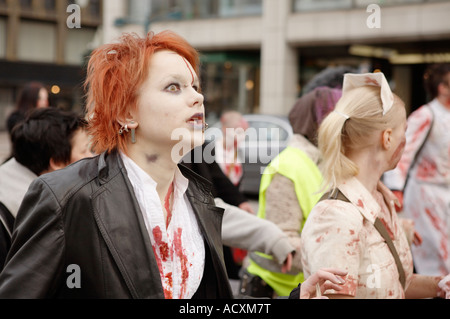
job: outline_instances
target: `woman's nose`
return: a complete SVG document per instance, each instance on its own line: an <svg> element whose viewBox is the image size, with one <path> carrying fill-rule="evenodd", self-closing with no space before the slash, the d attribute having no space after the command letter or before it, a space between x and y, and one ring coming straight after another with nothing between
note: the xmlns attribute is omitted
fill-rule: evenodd
<svg viewBox="0 0 450 319"><path fill-rule="evenodd" d="M192 87L193 93L193 95L192 100L193 98L191 105L194 106L199 106L203 105L204 101L204 97L203 94L199 93L198 91L193 88Z"/></svg>

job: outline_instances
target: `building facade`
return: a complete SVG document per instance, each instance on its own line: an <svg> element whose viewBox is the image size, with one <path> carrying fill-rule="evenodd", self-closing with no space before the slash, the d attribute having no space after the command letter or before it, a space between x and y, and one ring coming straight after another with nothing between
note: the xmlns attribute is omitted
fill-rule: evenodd
<svg viewBox="0 0 450 319"><path fill-rule="evenodd" d="M0 130L5 129L6 116L11 112L20 91L24 84L31 81L40 81L50 90L50 105L82 112L83 108L83 92L81 86L84 79L84 66L91 49L101 42L96 42L102 25L103 9L103 0L0 0Z"/></svg>
<svg viewBox="0 0 450 319"><path fill-rule="evenodd" d="M303 86L317 73L329 66L348 65L363 71L381 70L386 74L395 92L404 99L411 112L427 99L422 86L422 75L427 64L435 62L450 62L450 1L446 0L226 0L108 0L105 4L103 42L113 41L123 32L135 32L142 34L170 29L180 34L201 52L203 64L202 78L207 110L215 115L225 109L236 109L246 113L286 115L301 92Z"/></svg>

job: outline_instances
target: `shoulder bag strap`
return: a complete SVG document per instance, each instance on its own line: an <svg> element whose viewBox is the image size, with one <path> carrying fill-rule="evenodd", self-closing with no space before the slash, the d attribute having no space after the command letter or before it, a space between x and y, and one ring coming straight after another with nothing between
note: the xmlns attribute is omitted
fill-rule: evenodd
<svg viewBox="0 0 450 319"><path fill-rule="evenodd" d="M374 225L377 230L386 242L393 256L398 269L399 275L399 280L404 290L405 288L406 278L404 269L394 244L393 243L386 228L379 218L376 218ZM340 200L346 202L351 202L339 189L335 189L323 195L320 201L328 199L336 200Z"/></svg>
<svg viewBox="0 0 450 319"><path fill-rule="evenodd" d="M425 138L420 146L415 153L412 161L409 167L408 171L406 175L405 182L403 188L403 192L405 191L407 183L409 179L411 170L412 170L416 163L417 159L423 148L431 133L433 127L434 119L434 113L432 109L428 103L425 107L426 107L430 110L431 114L431 122L429 127Z"/></svg>
<svg viewBox="0 0 450 319"><path fill-rule="evenodd" d="M406 278L403 266L401 262L398 254L394 244L392 241L386 228L382 222L379 218L376 218L374 225L375 227L384 239L390 250L393 256L398 269L399 275L399 280L404 290L405 288Z"/></svg>

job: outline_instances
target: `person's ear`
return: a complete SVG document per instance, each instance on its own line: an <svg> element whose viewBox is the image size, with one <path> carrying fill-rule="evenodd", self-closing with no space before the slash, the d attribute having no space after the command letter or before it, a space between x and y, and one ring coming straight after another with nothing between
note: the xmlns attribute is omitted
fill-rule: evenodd
<svg viewBox="0 0 450 319"><path fill-rule="evenodd" d="M382 147L384 150L388 150L391 148L392 142L392 129L389 128L389 129L384 130L382 134Z"/></svg>
<svg viewBox="0 0 450 319"><path fill-rule="evenodd" d="M135 119L135 117L129 111L126 117L127 118L119 118L117 121L122 129L124 129L126 128L130 130L132 129L136 129L139 125L139 124Z"/></svg>
<svg viewBox="0 0 450 319"><path fill-rule="evenodd" d="M62 163L56 162L52 157L49 162L49 172L55 171L66 167L67 165Z"/></svg>

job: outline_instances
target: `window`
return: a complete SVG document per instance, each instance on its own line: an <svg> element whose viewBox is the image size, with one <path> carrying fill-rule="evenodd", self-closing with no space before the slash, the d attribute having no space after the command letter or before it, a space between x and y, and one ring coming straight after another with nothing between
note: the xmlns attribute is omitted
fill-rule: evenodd
<svg viewBox="0 0 450 319"><path fill-rule="evenodd" d="M150 8L152 7L153 9L153 3L155 2L159 2L159 1L137 0L128 0L128 18L131 23L135 23L142 24L146 21L150 13Z"/></svg>
<svg viewBox="0 0 450 319"><path fill-rule="evenodd" d="M219 0L219 16L224 17L229 17L251 15L262 15L262 0Z"/></svg>
<svg viewBox="0 0 450 319"><path fill-rule="evenodd" d="M47 12L55 12L56 8L56 3L55 1L57 0L45 0L44 3L44 7Z"/></svg>
<svg viewBox="0 0 450 319"><path fill-rule="evenodd" d="M208 53L204 52L202 55L202 72L201 76L202 82L202 87L205 98L205 104L207 108L208 117L214 118L225 109L234 109L244 113L252 113L256 112L259 105L260 71L260 52L216 52Z"/></svg>
<svg viewBox="0 0 450 319"><path fill-rule="evenodd" d="M294 5L294 11L308 11L329 10L344 9L348 9L352 7L352 0L295 0Z"/></svg>
<svg viewBox="0 0 450 319"><path fill-rule="evenodd" d="M20 0L20 5L22 10L31 10L32 8L32 0Z"/></svg>
<svg viewBox="0 0 450 319"><path fill-rule="evenodd" d="M228 17L254 15L262 15L262 0L153 0L151 3L151 20L196 19L220 17ZM130 0L131 4L134 0Z"/></svg>
<svg viewBox="0 0 450 319"><path fill-rule="evenodd" d="M381 7L385 6L394 5L408 4L424 2L424 0L386 0L378 4L381 6ZM355 0L355 4L357 7L361 7L365 8L371 4L375 3L376 4L378 3L371 0Z"/></svg>
<svg viewBox="0 0 450 319"><path fill-rule="evenodd" d="M101 0L90 0L89 7L89 12L91 17L93 18L100 19L101 17Z"/></svg>
<svg viewBox="0 0 450 319"><path fill-rule="evenodd" d="M0 18L0 59L5 57L6 55L6 19L2 18Z"/></svg>
<svg viewBox="0 0 450 319"><path fill-rule="evenodd" d="M65 63L73 65L82 65L85 61L86 57L90 54L89 49L89 45L94 39L96 33L96 29L94 28L83 27L82 29L69 29L67 32L67 39L65 42Z"/></svg>
<svg viewBox="0 0 450 319"><path fill-rule="evenodd" d="M37 62L55 62L56 42L56 28L54 24L29 21L22 20L18 37L18 57L20 60Z"/></svg>
<svg viewBox="0 0 450 319"><path fill-rule="evenodd" d="M344 9L361 8L365 8L371 4L378 4L382 7L384 6L397 5L418 3L422 3L428 1L437 1L435 0L386 0L382 1L366 0L294 0L294 11L298 12L305 11L335 10Z"/></svg>

